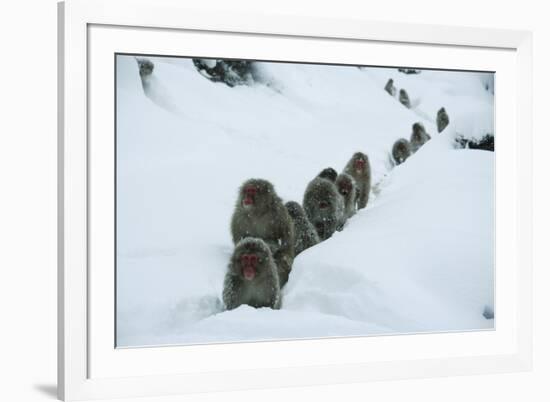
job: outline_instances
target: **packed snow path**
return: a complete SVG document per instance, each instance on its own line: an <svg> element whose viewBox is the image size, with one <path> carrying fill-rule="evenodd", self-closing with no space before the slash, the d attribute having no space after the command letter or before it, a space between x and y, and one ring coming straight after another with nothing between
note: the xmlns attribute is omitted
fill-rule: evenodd
<svg viewBox="0 0 550 402"><path fill-rule="evenodd" d="M151 81L142 86L134 57L117 57L117 346L134 346L382 334L493 328L493 321L483 318L484 308L493 309L493 264L494 224L493 209L494 157L493 152L453 149L453 135L456 130L475 136L493 129L493 95L485 87L490 75L426 71L409 77L392 69L362 69L347 67L262 63L262 83L231 88L221 83L213 83L201 76L189 59L150 59L156 64ZM271 180L282 199L301 201L306 184L327 165L341 170L356 149L368 153L373 170L373 183L380 182L378 196L348 222L343 232L299 255L284 291L282 310L256 309L246 306L225 313L220 300L224 274L233 249L228 226L240 183L253 176ZM388 154L395 139L409 136L413 122L422 121L433 139L407 161L389 172ZM405 87L416 106L409 110L382 90L390 75L398 88ZM436 132L432 117L444 105L451 116L451 124L441 135Z"/></svg>

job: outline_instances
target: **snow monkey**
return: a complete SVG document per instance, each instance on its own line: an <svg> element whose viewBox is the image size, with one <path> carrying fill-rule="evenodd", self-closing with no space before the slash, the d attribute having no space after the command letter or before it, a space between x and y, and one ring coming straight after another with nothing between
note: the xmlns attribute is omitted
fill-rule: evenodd
<svg viewBox="0 0 550 402"><path fill-rule="evenodd" d="M438 132L441 133L448 125L450 121L449 117L444 107L442 107L437 113L436 120Z"/></svg>
<svg viewBox="0 0 550 402"><path fill-rule="evenodd" d="M294 225L290 216L282 201L277 195L273 186L269 181L261 179L249 179L240 187L236 204L231 223L231 231L234 244L247 237L259 238L265 241L270 248L279 272L281 287L286 283L293 263L295 238Z"/></svg>
<svg viewBox="0 0 550 402"><path fill-rule="evenodd" d="M411 154L411 145L408 140L404 138L399 138L394 144L392 148L392 155L395 162L398 165L404 162Z"/></svg>
<svg viewBox="0 0 550 402"><path fill-rule="evenodd" d="M336 170L330 167L327 167L320 172L318 176L319 177L327 179L333 182L335 182L336 178L337 178L338 174Z"/></svg>
<svg viewBox="0 0 550 402"><path fill-rule="evenodd" d="M367 155L357 151L352 157L345 167L344 172L348 174L354 178L358 190L357 207L359 209L365 208L368 202L371 185L371 170L369 160Z"/></svg>
<svg viewBox="0 0 550 402"><path fill-rule="evenodd" d="M399 102L405 106L405 107L410 108L411 106L410 100L409 97L407 93L404 89L401 89L399 92Z"/></svg>
<svg viewBox="0 0 550 402"><path fill-rule="evenodd" d="M299 254L303 251L319 243L320 241L319 237L314 227L307 217L305 212L301 205L294 201L290 201L285 204L285 206L294 223L295 241L295 255Z"/></svg>
<svg viewBox="0 0 550 402"><path fill-rule="evenodd" d="M395 96L396 92L396 89L394 85L393 84L393 79L390 78L386 84L384 88L385 91L392 96Z"/></svg>
<svg viewBox="0 0 550 402"><path fill-rule="evenodd" d="M412 133L410 138L411 150L413 154L423 145L432 138L426 131L424 127L421 122L415 122L412 127Z"/></svg>
<svg viewBox="0 0 550 402"><path fill-rule="evenodd" d="M234 309L243 304L249 305L256 308L267 307L279 309L281 305L281 297L279 279L277 268L269 247L263 240L255 238L246 238L238 242L232 255L224 281L223 302L228 310Z"/></svg>
<svg viewBox="0 0 550 402"><path fill-rule="evenodd" d="M343 198L338 192L335 184L329 180L319 177L315 177L308 185L305 192L303 200L303 206L309 220L315 228L320 240L325 240L331 237L334 232L342 227L344 218L344 202Z"/></svg>
<svg viewBox="0 0 550 402"><path fill-rule="evenodd" d="M357 187L355 181L353 177L346 173L341 173L337 178L335 183L337 187L338 191L342 196L344 200L345 214L345 218L346 220L355 214L356 210Z"/></svg>
<svg viewBox="0 0 550 402"><path fill-rule="evenodd" d="M139 68L139 74L141 78L144 78L152 74L152 73L154 69L154 65L150 60L146 59L140 59L136 58Z"/></svg>

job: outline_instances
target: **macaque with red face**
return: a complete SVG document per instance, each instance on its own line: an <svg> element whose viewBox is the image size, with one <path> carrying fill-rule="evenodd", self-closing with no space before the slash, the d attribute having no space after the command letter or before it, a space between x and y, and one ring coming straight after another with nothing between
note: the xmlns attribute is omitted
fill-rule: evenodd
<svg viewBox="0 0 550 402"><path fill-rule="evenodd" d="M263 240L255 238L246 238L238 242L232 255L224 281L223 301L228 311L244 304L257 308L268 307L275 309L279 309L281 305L281 296L278 270L269 247Z"/></svg>
<svg viewBox="0 0 550 402"><path fill-rule="evenodd" d="M392 148L392 156L394 161L396 165L402 164L412 153L411 146L410 142L404 138L399 138L394 144Z"/></svg>
<svg viewBox="0 0 550 402"><path fill-rule="evenodd" d="M410 139L411 151L413 154L428 141L432 138L427 132L423 124L419 122L417 122L412 125L412 131Z"/></svg>
<svg viewBox="0 0 550 402"><path fill-rule="evenodd" d="M399 92L399 102L408 108L411 108L411 104L410 99L406 90L402 89Z"/></svg>
<svg viewBox="0 0 550 402"><path fill-rule="evenodd" d="M436 117L437 128L439 133L441 133L448 125L450 121L449 116L446 111L444 107L443 107L438 110Z"/></svg>
<svg viewBox="0 0 550 402"><path fill-rule="evenodd" d="M273 186L269 181L261 179L249 179L240 187L234 212L231 221L231 231L234 245L245 238L250 237L262 239L269 247L278 269L281 287L287 282L295 255L294 250L295 238L294 225L290 216L282 201L277 195Z"/></svg>
<svg viewBox="0 0 550 402"><path fill-rule="evenodd" d="M303 207L309 220L316 230L320 240L323 241L331 237L336 230L340 230L343 225L344 217L344 199L338 192L336 185L333 181L320 177L315 177L307 186L304 194L303 203Z"/></svg>
<svg viewBox="0 0 550 402"><path fill-rule="evenodd" d="M355 181L357 188L357 208L360 209L365 208L368 202L371 185L371 170L369 160L367 155L361 152L356 152L352 157L345 167L344 172L350 175Z"/></svg>

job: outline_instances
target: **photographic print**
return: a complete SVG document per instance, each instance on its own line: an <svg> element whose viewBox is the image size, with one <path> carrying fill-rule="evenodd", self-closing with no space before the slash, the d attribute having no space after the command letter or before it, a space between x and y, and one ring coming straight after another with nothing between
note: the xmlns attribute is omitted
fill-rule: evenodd
<svg viewBox="0 0 550 402"><path fill-rule="evenodd" d="M116 347L130 347L385 335L494 329L494 185L494 72L441 70L394 66L366 66L129 54L116 54L115 58L116 174Z"/></svg>

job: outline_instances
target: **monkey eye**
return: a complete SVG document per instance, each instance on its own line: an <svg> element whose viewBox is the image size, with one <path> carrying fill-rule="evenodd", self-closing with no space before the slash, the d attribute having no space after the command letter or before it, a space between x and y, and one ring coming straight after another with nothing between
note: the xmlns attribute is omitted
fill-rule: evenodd
<svg viewBox="0 0 550 402"><path fill-rule="evenodd" d="M256 265L258 261L258 257L255 255L251 255L250 254L249 259L251 265Z"/></svg>

